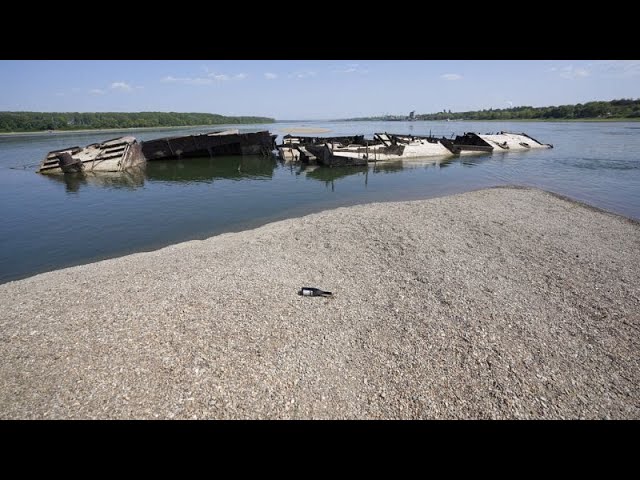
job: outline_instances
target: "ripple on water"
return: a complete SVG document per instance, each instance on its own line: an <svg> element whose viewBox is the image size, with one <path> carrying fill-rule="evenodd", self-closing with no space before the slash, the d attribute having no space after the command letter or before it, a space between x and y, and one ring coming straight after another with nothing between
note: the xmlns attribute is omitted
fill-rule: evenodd
<svg viewBox="0 0 640 480"><path fill-rule="evenodd" d="M583 157L574 157L558 160L558 162L569 167L593 170L600 170L604 169L613 170L633 170L640 169L640 161L635 160L609 158L605 159L601 158Z"/></svg>

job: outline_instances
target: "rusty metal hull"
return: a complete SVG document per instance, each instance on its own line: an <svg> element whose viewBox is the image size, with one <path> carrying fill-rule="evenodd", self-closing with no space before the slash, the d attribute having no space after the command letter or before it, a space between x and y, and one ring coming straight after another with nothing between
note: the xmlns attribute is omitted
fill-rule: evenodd
<svg viewBox="0 0 640 480"><path fill-rule="evenodd" d="M204 134L161 138L142 142L142 152L148 161L181 158L214 156L270 154L275 148L275 136L266 131L251 133L238 133L238 130L218 132L212 132Z"/></svg>
<svg viewBox="0 0 640 480"><path fill-rule="evenodd" d="M516 134L517 133L502 132L495 134L478 134L469 132L461 136L457 136L453 141L453 145L460 149L460 153L477 152L484 152L525 151L530 149L549 148L554 148L549 144L544 144L524 133Z"/></svg>
<svg viewBox="0 0 640 480"><path fill-rule="evenodd" d="M134 137L128 136L109 140L101 143L95 143L82 148L77 146L49 152L41 163L38 172L45 174L62 174L68 172L118 172L141 166L146 162L142 153L141 146Z"/></svg>

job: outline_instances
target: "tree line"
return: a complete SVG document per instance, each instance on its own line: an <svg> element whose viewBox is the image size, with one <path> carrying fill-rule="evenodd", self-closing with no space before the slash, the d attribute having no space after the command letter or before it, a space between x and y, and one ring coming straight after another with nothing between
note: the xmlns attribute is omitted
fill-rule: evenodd
<svg viewBox="0 0 640 480"><path fill-rule="evenodd" d="M167 127L234 124L273 123L275 119L266 117L250 116L225 116L216 114L200 113L152 112L99 112L0 112L0 132L29 132L55 130L109 129L152 127Z"/></svg>
<svg viewBox="0 0 640 480"><path fill-rule="evenodd" d="M455 112L448 111L426 114L416 114L415 118L420 120L537 120L596 119L640 118L640 99L620 99L609 101L595 101L582 104L541 107L523 106L501 109L488 109L477 111ZM407 116L386 116L382 117L373 117L354 119L355 120L384 120L388 119L407 120Z"/></svg>

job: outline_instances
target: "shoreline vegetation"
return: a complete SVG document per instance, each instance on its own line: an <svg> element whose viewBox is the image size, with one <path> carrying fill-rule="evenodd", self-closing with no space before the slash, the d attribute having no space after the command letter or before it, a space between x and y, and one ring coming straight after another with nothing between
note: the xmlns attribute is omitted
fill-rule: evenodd
<svg viewBox="0 0 640 480"><path fill-rule="evenodd" d="M169 130L179 128L189 128L206 127L212 125L175 125L177 126L155 127L138 127L116 128L84 129L62 130L34 131L8 131L4 132L0 131L0 137L7 136L23 136L49 134L54 135L77 133L93 133L129 131L133 132L137 131L156 130ZM586 118L584 119L509 119L510 122L592 122L640 122L640 118L614 118L610 119L594 118ZM277 131L287 134L300 134L327 133L331 132L331 129L317 128L293 128L280 129ZM504 120L484 120L482 121L497 122ZM366 121L353 119L348 121ZM466 120L454 120L460 122L462 122ZM309 120L309 123L315 121ZM272 123L279 123L277 121Z"/></svg>
<svg viewBox="0 0 640 480"><path fill-rule="evenodd" d="M144 112L12 112L0 112L0 135L13 135L43 133L95 132L117 130L158 129L188 127L202 127L220 125L279 123L275 118L254 116L227 116L205 113ZM337 119L332 121L405 121L409 120L430 121L557 121L584 122L619 122L640 121L640 99L620 99L609 101L595 101L582 104L541 107L521 106L503 109L492 109L476 111L452 112L451 110L428 114L402 115L390 115Z"/></svg>
<svg viewBox="0 0 640 480"><path fill-rule="evenodd" d="M42 133L58 131L75 131L108 130L143 128L166 128L248 124L275 123L275 118L254 116L227 116L205 113L147 112L20 112L6 112L0 112L0 133Z"/></svg>
<svg viewBox="0 0 640 480"><path fill-rule="evenodd" d="M499 187L426 200L356 205L271 223L255 229L176 244L169 247L45 273L0 285L0 317L4 341L0 343L0 419L640 419L640 371L637 367L638 338L639 223L542 190L518 187ZM313 286L334 292L331 298L298 296L301 286Z"/></svg>
<svg viewBox="0 0 640 480"><path fill-rule="evenodd" d="M620 99L609 101L595 101L582 104L541 107L521 106L502 109L485 109L477 111L453 112L451 110L427 114L416 114L412 116L400 115L390 115L344 119L344 121L403 121L410 120L451 121L465 120L469 121L486 120L507 120L512 121L516 120L531 121L640 121L640 99Z"/></svg>
<svg viewBox="0 0 640 480"><path fill-rule="evenodd" d="M117 128L86 129L66 130L31 131L11 132L0 132L0 137L5 136L18 136L41 135L45 134L56 135L76 133L76 134L87 133L94 133L123 132L125 131L130 132L145 131L168 130L183 128L190 128L207 127L211 125L185 125L181 126L153 127L139 127Z"/></svg>

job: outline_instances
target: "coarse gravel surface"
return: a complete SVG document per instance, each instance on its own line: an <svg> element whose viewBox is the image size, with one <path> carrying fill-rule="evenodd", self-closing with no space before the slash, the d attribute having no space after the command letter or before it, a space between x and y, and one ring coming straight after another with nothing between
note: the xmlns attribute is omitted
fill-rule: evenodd
<svg viewBox="0 0 640 480"><path fill-rule="evenodd" d="M640 224L537 189L503 187L420 201L380 203L347 207L272 223L253 230L173 245L162 249L55 271L0 285L0 419L201 419L292 418L315 419L640 419ZM297 296L302 285L333 291L333 298Z"/></svg>

